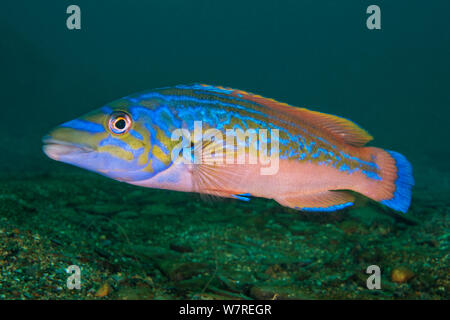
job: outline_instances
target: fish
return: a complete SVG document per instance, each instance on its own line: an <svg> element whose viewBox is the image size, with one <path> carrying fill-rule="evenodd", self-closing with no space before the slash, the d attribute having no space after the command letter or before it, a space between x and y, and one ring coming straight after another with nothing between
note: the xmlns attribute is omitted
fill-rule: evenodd
<svg viewBox="0 0 450 320"><path fill-rule="evenodd" d="M353 206L359 197L373 200L396 211L406 213L409 209L414 182L411 163L400 153L366 145L374 138L369 133L350 120L337 116L294 106L241 90L226 87L195 83L161 88L137 93L118 99L80 117L57 126L43 138L43 151L49 158L80 167L119 181L143 187L202 194L207 196L231 198L248 201L253 197L273 199L282 206L302 211L331 212ZM209 132L209 136L201 135Z"/></svg>

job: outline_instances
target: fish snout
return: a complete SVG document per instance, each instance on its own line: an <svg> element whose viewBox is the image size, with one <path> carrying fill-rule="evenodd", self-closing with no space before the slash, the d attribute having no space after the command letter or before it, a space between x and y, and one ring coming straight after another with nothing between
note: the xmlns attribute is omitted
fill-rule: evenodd
<svg viewBox="0 0 450 320"><path fill-rule="evenodd" d="M94 151L90 146L70 142L56 139L49 135L47 135L42 138L43 146L42 148L44 153L50 158L59 161L61 160L61 157L65 157L79 155L83 153L88 153Z"/></svg>

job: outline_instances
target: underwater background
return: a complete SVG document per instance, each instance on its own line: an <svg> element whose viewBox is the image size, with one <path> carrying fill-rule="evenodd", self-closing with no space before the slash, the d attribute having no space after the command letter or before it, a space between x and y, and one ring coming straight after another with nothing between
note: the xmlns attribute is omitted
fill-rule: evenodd
<svg viewBox="0 0 450 320"><path fill-rule="evenodd" d="M448 1L199 1L166 0L154 1L80 1L6 1L0 4L1 133L0 178L0 299L418 299L449 299L450 136L448 122L450 114L450 30ZM231 200L205 202L195 195L130 186L47 158L41 151L41 138L53 127L128 94L148 89L194 82L221 85L249 91L287 103L341 116L355 121L376 138L372 145L403 153L412 162L415 184L410 212L402 215L372 203L333 213L304 213L284 208L269 200L253 199L248 203ZM81 7L81 30L68 30L66 9L71 3ZM381 30L368 30L366 9L371 3L381 7ZM81 269L81 290L68 290L66 267L77 264ZM368 290L366 268L377 264L381 269L381 290Z"/></svg>

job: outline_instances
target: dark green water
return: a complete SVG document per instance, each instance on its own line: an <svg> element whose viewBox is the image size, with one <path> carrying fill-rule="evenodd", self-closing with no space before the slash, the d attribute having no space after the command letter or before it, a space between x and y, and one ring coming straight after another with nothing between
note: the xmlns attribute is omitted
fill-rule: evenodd
<svg viewBox="0 0 450 320"><path fill-rule="evenodd" d="M58 265L58 273L42 261L38 265L29 252L20 252L15 256L0 261L0 298L92 298L103 283L115 282L106 297L177 298L229 298L229 292L243 296L270 298L275 293L287 297L340 298L403 298L448 299L448 214L450 203L449 121L450 30L448 1L221 1L7 1L0 5L1 134L0 181L2 201L0 212L2 234L39 234L43 244L35 244ZM411 210L408 214L415 222L406 222L382 213L383 209L356 209L324 218L287 211L268 201L256 200L248 204L229 202L220 205L202 202L189 196L167 191L141 190L47 159L41 151L41 137L52 127L125 95L147 89L193 82L198 82L239 88L281 101L352 119L376 137L373 145L401 152L412 162L416 182ZM90 286L77 293L62 288L65 276L61 268L69 264L82 264L93 276L88 276ZM389 288L380 295L365 291L363 270L367 265L380 263ZM381 7L381 30L367 30L365 10L372 3ZM72 3L81 7L81 30L67 30L66 9ZM403 284L393 284L390 273L395 267L405 265L415 273L414 279ZM143 294L134 285L114 279L119 272L125 278L138 274L142 279L153 278ZM293 242L311 245L315 250L287 245L282 238L292 221L298 225L296 230L290 230ZM234 267L244 255L258 263L247 270ZM36 279L53 272L56 284L46 287ZM206 280L212 278L213 287L191 280L198 274ZM238 279L248 286L233 288L224 279ZM322 250L336 241L336 255ZM173 250L178 243L188 244L188 252ZM209 241L217 244L214 253L203 248ZM103 265L92 264L100 251ZM233 236L243 240L226 247ZM131 248L134 252L131 258L122 254ZM23 276L23 281L18 284L12 279ZM0 250L12 252L5 244ZM251 243L258 248L252 254Z"/></svg>

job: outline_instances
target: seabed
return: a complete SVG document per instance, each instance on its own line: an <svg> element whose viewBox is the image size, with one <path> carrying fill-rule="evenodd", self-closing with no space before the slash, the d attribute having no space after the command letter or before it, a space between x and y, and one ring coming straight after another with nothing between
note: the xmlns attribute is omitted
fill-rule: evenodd
<svg viewBox="0 0 450 320"><path fill-rule="evenodd" d="M236 200L204 201L197 195L141 188L117 182L77 168L50 161L42 171L22 171L20 175L6 170L0 180L0 299L449 299L449 242L450 172L415 166L416 185L410 210L406 215L369 203L363 203L353 208L333 213L303 213L281 207L273 201L252 198L248 203ZM366 285L369 275L366 271L372 264L381 268L381 290L369 290ZM81 267L80 290L67 288L68 274L66 270L71 264Z"/></svg>

